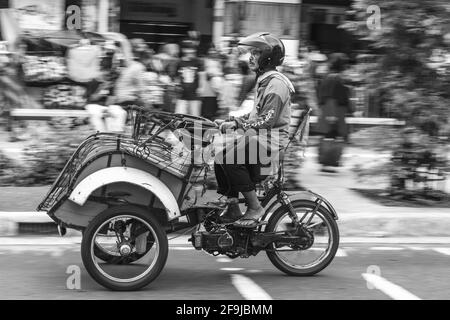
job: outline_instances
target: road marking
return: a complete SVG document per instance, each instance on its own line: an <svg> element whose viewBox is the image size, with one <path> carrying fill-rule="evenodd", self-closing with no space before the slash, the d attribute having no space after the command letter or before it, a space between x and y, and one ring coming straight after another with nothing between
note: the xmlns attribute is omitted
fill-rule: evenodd
<svg viewBox="0 0 450 320"><path fill-rule="evenodd" d="M399 286L389 281L378 275L369 273L362 273L362 277L375 288L381 291L390 297L395 300L422 300L416 296Z"/></svg>
<svg viewBox="0 0 450 320"><path fill-rule="evenodd" d="M174 247L170 246L169 249L170 250L186 251L191 250L195 250L195 248L193 247Z"/></svg>
<svg viewBox="0 0 450 320"><path fill-rule="evenodd" d="M346 251L342 249L338 249L335 256L338 257L346 257L347 255ZM310 248L304 251L319 251L324 252L327 250L324 248Z"/></svg>
<svg viewBox="0 0 450 320"><path fill-rule="evenodd" d="M222 268L219 270L226 271L232 271L230 272L238 271L242 271L246 269L243 268Z"/></svg>
<svg viewBox="0 0 450 320"><path fill-rule="evenodd" d="M450 255L450 248L433 248L433 250L439 253L446 255Z"/></svg>
<svg viewBox="0 0 450 320"><path fill-rule="evenodd" d="M427 248L414 246L409 246L408 249L416 251L423 251L427 250Z"/></svg>
<svg viewBox="0 0 450 320"><path fill-rule="evenodd" d="M249 278L242 275L232 274L232 282L240 294L247 300L272 300L269 294L265 291Z"/></svg>
<svg viewBox="0 0 450 320"><path fill-rule="evenodd" d="M383 244L392 244L390 245L399 244L410 244L414 245L425 244L450 244L450 237L403 237L381 238L357 237L344 237L340 239L340 244L344 244L357 243L355 244L373 243L374 245Z"/></svg>
<svg viewBox="0 0 450 320"><path fill-rule="evenodd" d="M233 260L227 257L221 257L219 258L215 261L222 263L228 263L233 262Z"/></svg>
<svg viewBox="0 0 450 320"><path fill-rule="evenodd" d="M250 273L260 273L264 271L260 270L248 270L245 272Z"/></svg>
<svg viewBox="0 0 450 320"><path fill-rule="evenodd" d="M370 250L385 251L399 251L404 250L404 248L398 247L371 247Z"/></svg>
<svg viewBox="0 0 450 320"><path fill-rule="evenodd" d="M56 250L52 252L51 251L51 256L54 257L60 257L64 254L64 250Z"/></svg>

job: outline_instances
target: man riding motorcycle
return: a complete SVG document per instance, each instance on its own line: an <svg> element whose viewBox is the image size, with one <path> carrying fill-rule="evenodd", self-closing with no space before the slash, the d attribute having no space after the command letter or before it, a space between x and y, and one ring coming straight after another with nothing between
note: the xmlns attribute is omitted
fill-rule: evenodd
<svg viewBox="0 0 450 320"><path fill-rule="evenodd" d="M268 171L262 172L267 161L261 158L264 150L269 156L269 166L273 167L273 159L279 160L279 152L288 143L291 106L291 96L294 92L294 88L289 79L277 71L276 67L282 64L285 56L285 48L281 40L269 33L255 33L241 40L238 45L250 49L249 68L257 74L256 92L254 108L249 115L221 123L219 129L223 132L234 130L243 133L237 144L224 150L216 159L215 168L215 173L218 184L218 193L228 197L228 206L222 217L225 221L234 221L235 226L246 228L253 228L257 226L259 219L263 216L264 211L257 197L255 183L262 180L268 175ZM244 195L248 208L243 216L240 210L238 200L239 191ZM256 141L257 148L251 148L252 141ZM236 158L245 161L235 161Z"/></svg>

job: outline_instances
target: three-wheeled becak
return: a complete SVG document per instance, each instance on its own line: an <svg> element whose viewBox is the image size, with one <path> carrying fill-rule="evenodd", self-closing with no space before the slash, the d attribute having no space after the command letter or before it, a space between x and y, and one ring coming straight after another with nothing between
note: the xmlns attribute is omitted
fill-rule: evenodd
<svg viewBox="0 0 450 320"><path fill-rule="evenodd" d="M205 157L205 150L215 151L211 147L218 137L215 123L199 117L161 112L147 112L137 109L133 113L133 129L130 135L98 133L89 137L81 143L65 166L38 209L45 211L57 224L61 234L65 234L66 227L82 231L81 255L84 265L90 275L100 284L113 290L136 290L149 284L160 274L167 260L169 246L167 234L183 230L191 233L190 243L198 250L204 250L213 255L225 255L231 258L247 258L265 250L272 264L289 275L302 276L312 275L322 270L333 260L339 245L339 231L336 223L337 215L331 204L322 197L310 191L294 192L285 191L283 185L283 156L281 156L276 174L267 178L259 184L258 194L265 213L257 227L253 229L237 227L222 221L221 217L227 205L224 201L207 201L205 194L207 187L207 176L213 157ZM298 119L297 124L292 126L290 141L303 138L307 129L310 109L292 117ZM196 148L202 148L200 160Z"/></svg>

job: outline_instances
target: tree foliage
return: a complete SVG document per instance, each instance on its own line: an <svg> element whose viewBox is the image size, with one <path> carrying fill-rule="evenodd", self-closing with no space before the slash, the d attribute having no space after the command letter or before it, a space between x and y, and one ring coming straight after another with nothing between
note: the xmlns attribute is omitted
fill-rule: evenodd
<svg viewBox="0 0 450 320"><path fill-rule="evenodd" d="M373 63L358 66L360 73L368 87L383 96L382 100L395 116L406 120L408 124L418 127L430 135L448 136L450 132L448 127L450 100L450 65L443 60L450 52L450 1L442 0L355 0L349 13L351 17L342 27L367 42L372 53L376 53ZM369 10L374 4L380 8L380 26L367 25L369 20L374 18L374 13Z"/></svg>

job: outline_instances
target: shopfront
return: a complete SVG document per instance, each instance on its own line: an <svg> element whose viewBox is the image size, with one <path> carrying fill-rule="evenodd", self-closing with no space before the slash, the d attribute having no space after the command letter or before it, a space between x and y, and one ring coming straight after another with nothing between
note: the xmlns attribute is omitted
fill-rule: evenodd
<svg viewBox="0 0 450 320"><path fill-rule="evenodd" d="M152 47L156 49L161 45L165 43L177 43L187 36L189 30L194 30L200 32L202 45L207 45L212 39L213 0L129 0L120 2L120 32L124 34L129 38L142 38Z"/></svg>
<svg viewBox="0 0 450 320"><path fill-rule="evenodd" d="M108 15L104 11L108 12L109 0L9 0L4 9L0 9L0 28L2 51L9 50L9 55L14 57L14 72L7 75L14 85L16 91L20 93L15 95L26 98L26 102L17 102L12 108L56 108L83 109L86 104L90 81L99 77L100 63L104 56L104 46L108 37L97 32L101 29L108 31ZM89 57L76 61L73 52L81 47L86 48L83 54L92 53ZM89 69L85 68L88 76L81 80L78 75L85 64L91 63ZM89 41L82 45L82 39Z"/></svg>

